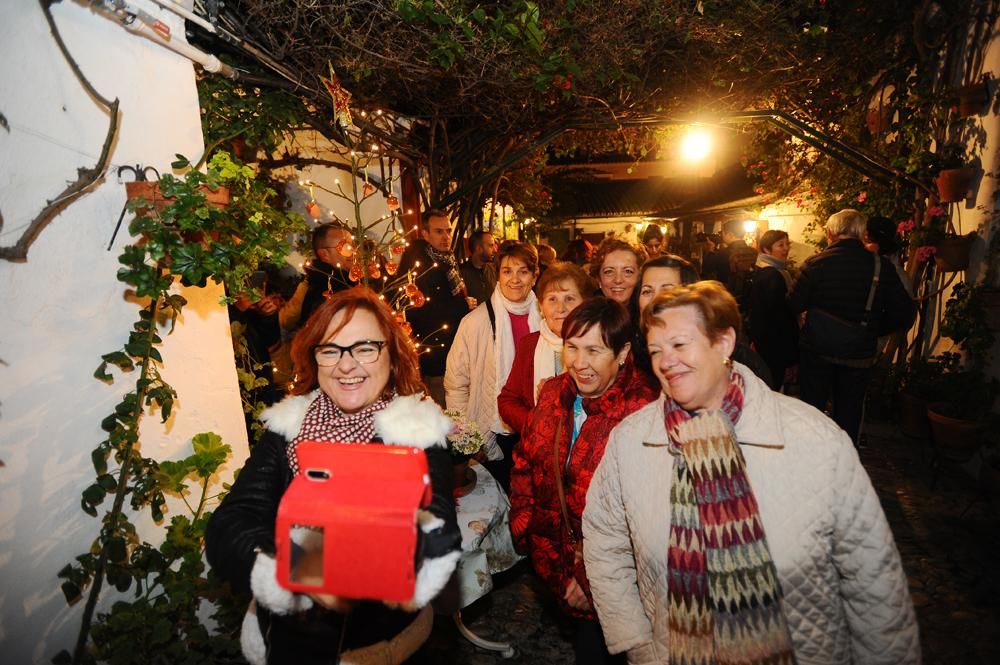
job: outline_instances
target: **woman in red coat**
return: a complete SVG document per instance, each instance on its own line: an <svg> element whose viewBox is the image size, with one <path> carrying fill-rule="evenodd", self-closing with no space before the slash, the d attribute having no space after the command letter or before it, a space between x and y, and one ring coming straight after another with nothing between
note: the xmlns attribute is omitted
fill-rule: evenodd
<svg viewBox="0 0 1000 665"><path fill-rule="evenodd" d="M657 390L650 380L635 368L629 351L633 332L627 312L621 304L602 296L585 302L572 311L562 324L564 372L545 383L514 453L514 469L512 473L510 524L515 546L521 553L529 553L535 570L554 593L561 608L574 618L574 648L577 663L610 663L590 597L589 587L580 553L581 518L590 481L603 456L610 432L622 419L656 398ZM565 510L560 497L560 485L565 497Z"/></svg>
<svg viewBox="0 0 1000 665"><path fill-rule="evenodd" d="M498 397L498 413L505 424L522 435L542 385L546 380L562 372L562 341L561 330L564 319L576 306L593 295L594 284L581 268L569 262L557 262L549 266L539 279L537 286L537 298L543 322L539 330L526 336L518 342L510 374Z"/></svg>

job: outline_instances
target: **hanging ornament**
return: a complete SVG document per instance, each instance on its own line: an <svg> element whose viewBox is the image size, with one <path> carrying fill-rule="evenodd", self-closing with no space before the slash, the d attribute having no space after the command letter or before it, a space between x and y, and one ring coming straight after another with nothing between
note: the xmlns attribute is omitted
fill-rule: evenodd
<svg viewBox="0 0 1000 665"><path fill-rule="evenodd" d="M354 250L350 242L346 239L342 239L337 246L337 250L340 255L346 258L350 258L353 254Z"/></svg>
<svg viewBox="0 0 1000 665"><path fill-rule="evenodd" d="M351 266L349 273L349 277L352 282L357 282L361 280L364 275L361 265L357 262L353 262Z"/></svg>
<svg viewBox="0 0 1000 665"><path fill-rule="evenodd" d="M401 255L405 250L405 245L396 245L391 248L391 252L395 255Z"/></svg>
<svg viewBox="0 0 1000 665"><path fill-rule="evenodd" d="M422 293L417 285L412 282L406 285L405 290L410 299L413 306L417 308L422 307L426 301L426 296Z"/></svg>
<svg viewBox="0 0 1000 665"><path fill-rule="evenodd" d="M312 217L317 219L322 215L321 210L319 205L316 201L312 200L308 203L307 203L305 208L307 213Z"/></svg>
<svg viewBox="0 0 1000 665"><path fill-rule="evenodd" d="M320 77L321 81L332 98L333 104L335 122L339 123L345 129L349 127L352 123L352 119L349 104L352 95L343 88L333 68L332 63L328 63L329 67L329 78Z"/></svg>
<svg viewBox="0 0 1000 665"><path fill-rule="evenodd" d="M374 186L367 182L365 182L362 189L363 196L365 197L369 196L374 193L375 189Z"/></svg>
<svg viewBox="0 0 1000 665"><path fill-rule="evenodd" d="M387 198L387 205L389 210L394 212L400 208L399 199L394 195L389 195Z"/></svg>
<svg viewBox="0 0 1000 665"><path fill-rule="evenodd" d="M368 274L370 278L375 279L379 279L381 276L381 272L379 266L377 262L373 260L368 263L367 268Z"/></svg>
<svg viewBox="0 0 1000 665"><path fill-rule="evenodd" d="M395 275L399 268L399 264L392 260L387 260L384 267L387 274L391 276Z"/></svg>

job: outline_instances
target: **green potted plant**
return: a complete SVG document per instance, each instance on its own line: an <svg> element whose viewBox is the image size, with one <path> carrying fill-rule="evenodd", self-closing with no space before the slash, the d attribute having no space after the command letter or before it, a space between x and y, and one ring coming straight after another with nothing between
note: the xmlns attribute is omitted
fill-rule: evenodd
<svg viewBox="0 0 1000 665"><path fill-rule="evenodd" d="M944 145L935 153L936 157L932 166L937 171L935 181L939 195L939 201L943 203L960 202L966 198L975 176L975 170L968 166L967 148L964 144L954 143L949 143Z"/></svg>
<svg viewBox="0 0 1000 665"><path fill-rule="evenodd" d="M940 327L941 334L952 339L964 352L964 364L953 363L944 368L936 382L937 397L928 402L927 413L935 445L943 455L957 459L968 459L980 444L982 426L990 413L1000 385L996 380L985 375L983 369L994 340L993 332L987 324L982 300L983 286L960 283L954 289L945 307L945 312Z"/></svg>
<svg viewBox="0 0 1000 665"><path fill-rule="evenodd" d="M905 435L917 438L930 438L930 429L927 413L927 404L938 402L943 399L944 389L940 379L948 371L956 370L960 364L960 356L956 353L946 353L932 358L918 358L893 367L888 384L890 394L894 394L898 408L900 429Z"/></svg>

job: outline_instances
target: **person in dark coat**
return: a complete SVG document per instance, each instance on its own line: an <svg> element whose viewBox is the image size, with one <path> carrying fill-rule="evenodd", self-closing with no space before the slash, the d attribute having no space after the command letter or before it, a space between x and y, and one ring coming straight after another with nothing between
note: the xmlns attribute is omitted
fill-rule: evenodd
<svg viewBox="0 0 1000 665"><path fill-rule="evenodd" d="M844 429L856 444L859 440L865 394L875 359L876 337L904 330L912 324L916 314L915 305L888 259L869 252L862 243L866 228L866 217L856 210L846 209L830 216L825 227L830 244L826 250L810 258L804 265L790 297L790 307L797 314L805 311L807 320L813 308L853 324L866 323L871 340L872 358L846 358L833 349L825 348L815 334L811 333L808 319L801 335L800 387L802 400L824 411L828 401L833 401L833 420ZM880 261L879 277L869 314L865 312L869 294L874 280L876 260Z"/></svg>
<svg viewBox="0 0 1000 665"><path fill-rule="evenodd" d="M702 273L704 279L714 279L728 286L731 271L730 260L733 251L739 248L747 248L744 238L744 234L742 222L731 220L723 224L721 236L723 246L705 257Z"/></svg>
<svg viewBox="0 0 1000 665"><path fill-rule="evenodd" d="M304 326L310 315L326 300L327 296L350 287L349 269L344 267L346 259L342 251L351 252L348 248L354 241L350 233L344 226L336 222L318 225L313 229L312 240L313 258L305 265L307 285L307 290L302 305L298 326Z"/></svg>
<svg viewBox="0 0 1000 665"><path fill-rule="evenodd" d="M623 418L651 402L657 395L656 383L635 369L630 353L632 329L625 307L608 298L596 297L576 307L562 323L565 371L545 383L514 453L514 467L511 477L510 529L517 551L530 555L534 569L552 591L560 608L573 617L576 663L611 663L595 613L581 553L581 521L591 477L601 460L611 431ZM558 474L563 478L567 523L555 480ZM558 444L558 467L556 457L554 444Z"/></svg>
<svg viewBox="0 0 1000 665"><path fill-rule="evenodd" d="M786 370L798 363L799 328L798 317L790 308L788 299L792 286L792 279L786 267L790 247L788 233L780 230L769 230L762 235L758 245L760 250L753 279L748 293L748 334L756 350L768 366L771 376L769 387L777 392L781 390Z"/></svg>
<svg viewBox="0 0 1000 665"><path fill-rule="evenodd" d="M223 502L212 515L206 529L206 554L213 569L240 591L250 591L254 598L244 621L241 647L251 665L304 665L358 662L401 663L418 649L430 633L434 617L428 604L447 582L460 556L460 540L452 494L452 463L445 439L453 424L432 401L423 398L415 351L390 309L371 290L357 287L337 294L320 306L294 339L292 352L298 379L291 396L261 414L266 429ZM294 476L301 472L296 451L301 441L338 442L383 442L425 449L433 497L428 507L417 515L420 528L416 589L411 601L391 606L370 600L340 598L321 593L305 594L291 592L277 584L275 526L279 504ZM351 548L349 541L336 546Z"/></svg>
<svg viewBox="0 0 1000 665"><path fill-rule="evenodd" d="M470 303L465 285L451 247L451 228L450 219L446 211L435 209L424 210L421 220L421 238L412 241L400 259L399 274L413 273L416 285L428 301L421 306L412 306L406 309L406 317L412 328L414 337L422 346L420 357L420 370L429 395L442 407L445 403L443 383L447 356L462 318L474 308Z"/></svg>
<svg viewBox="0 0 1000 665"><path fill-rule="evenodd" d="M469 258L459 267L466 288L467 295L475 299L477 304L484 302L491 296L497 281L497 267L495 263L498 249L495 237L488 231L482 230L471 233L468 241L470 252Z"/></svg>

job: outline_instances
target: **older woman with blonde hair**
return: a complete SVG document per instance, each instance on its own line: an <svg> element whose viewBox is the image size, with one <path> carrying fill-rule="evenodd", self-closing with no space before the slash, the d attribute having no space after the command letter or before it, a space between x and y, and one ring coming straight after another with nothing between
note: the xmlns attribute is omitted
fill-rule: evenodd
<svg viewBox="0 0 1000 665"><path fill-rule="evenodd" d="M719 282L700 282L659 294L641 314L654 372L663 389L659 399L628 417L614 430L589 489L583 519L584 559L598 615L610 652L627 652L630 663L728 663L907 664L920 662L918 632L906 578L880 502L848 436L823 414L805 403L774 392L745 367L730 360L741 320L735 300Z"/></svg>

